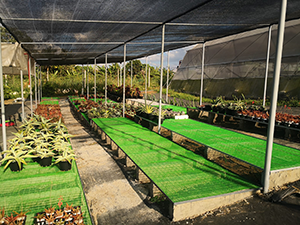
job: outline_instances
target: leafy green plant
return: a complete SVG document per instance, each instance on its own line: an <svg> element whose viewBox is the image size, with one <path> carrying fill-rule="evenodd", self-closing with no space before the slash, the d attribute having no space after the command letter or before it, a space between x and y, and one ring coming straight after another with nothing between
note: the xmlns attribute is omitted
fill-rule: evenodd
<svg viewBox="0 0 300 225"><path fill-rule="evenodd" d="M75 160L76 156L73 151L65 149L66 150L61 151L60 156L59 154L56 158L55 163L56 164L60 162L66 161L70 163L71 165L72 160Z"/></svg>
<svg viewBox="0 0 300 225"><path fill-rule="evenodd" d="M1 163L5 162L6 160L6 164L4 168L5 170L11 163L16 162L17 162L20 170L22 168L21 164L23 164L27 165L27 162L26 164L25 159L30 158L34 158L35 156L31 154L34 152L29 146L25 144L21 144L16 141L15 142L11 142L11 143L8 150L2 152L3 155L5 155L3 159L0 162Z"/></svg>

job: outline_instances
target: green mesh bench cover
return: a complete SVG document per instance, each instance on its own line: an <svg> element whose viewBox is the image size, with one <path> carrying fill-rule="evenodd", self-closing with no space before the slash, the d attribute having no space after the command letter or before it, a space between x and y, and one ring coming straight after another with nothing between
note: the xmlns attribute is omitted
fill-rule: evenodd
<svg viewBox="0 0 300 225"><path fill-rule="evenodd" d="M195 199L224 194L242 190L256 188L256 186L251 184L240 177L234 174L196 154L153 132L126 118L101 118L99 119L92 119L131 159L168 197L173 202L180 202Z"/></svg>
<svg viewBox="0 0 300 225"><path fill-rule="evenodd" d="M239 159L261 168L264 168L266 145L266 141L222 128L190 119L186 120L165 120L162 126L179 134L203 144ZM271 170L276 170L300 166L300 150L273 143L273 148Z"/></svg>
<svg viewBox="0 0 300 225"><path fill-rule="evenodd" d="M98 99L97 97L96 101L99 102L100 102L104 103L105 101L105 99L103 98ZM107 103L118 103L112 100L108 99L107 99ZM90 100L94 101L94 100L92 97Z"/></svg>
<svg viewBox="0 0 300 225"><path fill-rule="evenodd" d="M57 100L43 100L39 103L42 105L59 105L59 101Z"/></svg>
<svg viewBox="0 0 300 225"><path fill-rule="evenodd" d="M162 109L164 110L168 109L172 109L172 111L176 112L180 112L182 111L186 113L187 113L187 108L185 107L170 105L162 105ZM160 107L157 105L151 105L154 107Z"/></svg>
<svg viewBox="0 0 300 225"><path fill-rule="evenodd" d="M47 100L52 99L58 100L60 98L58 97L42 97L42 100L47 99Z"/></svg>
<svg viewBox="0 0 300 225"><path fill-rule="evenodd" d="M80 205L82 208L85 224L91 225L92 224L83 192L80 179L75 161L72 164L72 169L69 171L60 171L56 164L49 167L42 167L36 162L31 162L24 166L24 169L19 172L11 172L9 168L4 171L4 166L0 166L1 181L0 204L0 208L5 208L6 215L10 215L13 211L20 212L28 212L27 215L26 224L32 225L34 221L34 217L36 213L44 211L45 208L49 208L53 206L57 209L59 209L58 203L60 198L62 198L63 207L67 204L75 206Z"/></svg>

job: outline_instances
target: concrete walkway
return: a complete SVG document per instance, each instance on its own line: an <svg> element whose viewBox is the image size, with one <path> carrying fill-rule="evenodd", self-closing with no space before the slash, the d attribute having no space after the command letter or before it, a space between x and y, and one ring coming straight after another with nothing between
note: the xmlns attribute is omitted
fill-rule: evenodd
<svg viewBox="0 0 300 225"><path fill-rule="evenodd" d="M138 194L127 180L119 166L98 142L99 140L77 121L73 116L70 111L69 103L65 100L60 100L60 107L67 127L70 134L75 135L71 140L72 146L78 156L77 163L85 194L92 218L95 224L158 224L165 223L167 219L161 215L158 211L150 208L144 204L142 197Z"/></svg>

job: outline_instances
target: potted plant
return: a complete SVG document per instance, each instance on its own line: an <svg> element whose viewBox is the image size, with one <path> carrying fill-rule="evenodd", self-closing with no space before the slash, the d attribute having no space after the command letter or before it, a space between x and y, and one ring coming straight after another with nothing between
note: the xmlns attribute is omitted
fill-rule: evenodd
<svg viewBox="0 0 300 225"><path fill-rule="evenodd" d="M67 171L71 169L72 164L72 160L75 160L76 155L75 155L73 150L69 147L67 146L62 149L59 150L59 154L56 158L55 164L57 164L58 162L60 170L65 171Z"/></svg>
<svg viewBox="0 0 300 225"><path fill-rule="evenodd" d="M70 206L67 202L66 205L64 208L64 212L67 214L71 214L73 209L72 203Z"/></svg>
<svg viewBox="0 0 300 225"><path fill-rule="evenodd" d="M56 154L51 150L49 149L50 145L49 143L42 143L41 145L36 148L36 154L40 159L40 161L39 162L42 167L46 167L51 165L52 163L52 157Z"/></svg>
<svg viewBox="0 0 300 225"><path fill-rule="evenodd" d="M46 217L54 216L55 211L55 207L51 207L47 209L44 209L44 211L46 215Z"/></svg>
<svg viewBox="0 0 300 225"><path fill-rule="evenodd" d="M7 220L6 222L5 212L5 208L1 209L0 210L0 225L2 225L6 224Z"/></svg>
<svg viewBox="0 0 300 225"><path fill-rule="evenodd" d="M36 157L31 154L34 152L28 145L24 144L20 144L17 142L11 142L11 145L10 145L8 150L2 152L3 155L5 155L3 159L0 162L1 163L5 162L6 160L6 164L4 168L5 170L9 165L11 170L12 171L19 171L23 169L23 164L27 165L27 163L25 161L26 158L32 158Z"/></svg>
<svg viewBox="0 0 300 225"><path fill-rule="evenodd" d="M7 216L6 219L7 224L11 225L12 224L16 224L17 216L14 216L12 212L11 215L12 216Z"/></svg>
<svg viewBox="0 0 300 225"><path fill-rule="evenodd" d="M26 220L26 213L29 211L25 212L21 211L22 212L18 213L15 211L13 212L17 215L16 218L16 224L23 224L21 225L25 224Z"/></svg>
<svg viewBox="0 0 300 225"><path fill-rule="evenodd" d="M222 113L226 112L225 111L225 104L222 96L217 97L213 102L212 107L213 112Z"/></svg>
<svg viewBox="0 0 300 225"><path fill-rule="evenodd" d="M37 225L41 225L45 224L46 218L45 212L41 212L43 213L37 213L35 217L34 218L36 219L36 223Z"/></svg>

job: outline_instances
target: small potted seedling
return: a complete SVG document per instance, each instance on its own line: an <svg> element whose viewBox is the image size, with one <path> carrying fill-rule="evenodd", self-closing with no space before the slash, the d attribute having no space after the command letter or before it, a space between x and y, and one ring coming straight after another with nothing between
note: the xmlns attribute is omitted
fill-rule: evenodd
<svg viewBox="0 0 300 225"><path fill-rule="evenodd" d="M72 214L75 215L82 214L81 209L81 207L79 206L74 206L72 210Z"/></svg>
<svg viewBox="0 0 300 225"><path fill-rule="evenodd" d="M60 210L56 210L55 213L55 220L60 220L64 215L64 213L62 209L58 209Z"/></svg>
<svg viewBox="0 0 300 225"><path fill-rule="evenodd" d="M16 222L19 224L25 224L26 220L26 213L29 211L25 212L21 211L22 212L18 213L15 211L13 212L17 215L16 218Z"/></svg>
<svg viewBox="0 0 300 225"><path fill-rule="evenodd" d="M70 223L73 219L73 217L71 213L70 214L66 213L65 212L64 218L66 223Z"/></svg>
<svg viewBox="0 0 300 225"><path fill-rule="evenodd" d="M14 216L12 212L11 215L12 216L7 216L6 219L6 224L11 225L11 224L15 224L16 222L17 216Z"/></svg>
<svg viewBox="0 0 300 225"><path fill-rule="evenodd" d="M46 219L46 225L50 225L54 224L55 217L53 216L55 215L48 215L50 216L46 216L45 221Z"/></svg>
<svg viewBox="0 0 300 225"><path fill-rule="evenodd" d="M44 225L46 220L46 217L45 212L41 212L43 213L36 213L38 214L34 217L36 220L36 224L39 225Z"/></svg>
<svg viewBox="0 0 300 225"><path fill-rule="evenodd" d="M69 206L67 202L66 205L64 208L64 212L67 214L71 214L72 212L73 207L72 204L70 205Z"/></svg>
<svg viewBox="0 0 300 225"><path fill-rule="evenodd" d="M49 209L45 209L44 212L46 213L46 217L53 216L54 216L55 211L55 207L50 207Z"/></svg>
<svg viewBox="0 0 300 225"><path fill-rule="evenodd" d="M78 215L73 215L73 222L76 224L83 224L83 218L82 214L76 214Z"/></svg>
<svg viewBox="0 0 300 225"><path fill-rule="evenodd" d="M6 224L7 220L6 222L5 212L5 208L1 209L0 207L0 225L2 225Z"/></svg>

